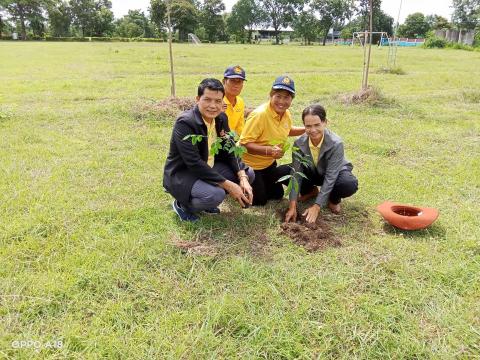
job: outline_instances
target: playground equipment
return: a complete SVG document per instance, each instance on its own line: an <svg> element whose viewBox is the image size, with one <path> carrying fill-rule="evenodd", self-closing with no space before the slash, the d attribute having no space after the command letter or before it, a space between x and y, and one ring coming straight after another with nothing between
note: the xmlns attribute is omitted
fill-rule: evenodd
<svg viewBox="0 0 480 360"><path fill-rule="evenodd" d="M365 30L366 31L358 32L353 32L352 37L351 45L354 46L355 44L355 40L357 40L360 46L364 46L367 44L367 40L370 35L369 31ZM372 32L371 34L380 34L381 36L379 44L379 46L382 46L389 42L388 34L385 32Z"/></svg>
<svg viewBox="0 0 480 360"><path fill-rule="evenodd" d="M400 0L400 4L397 18L397 22L394 31L393 37L393 41L389 42L389 49L387 61L387 67L391 69L396 67L396 62L398 46L399 44L397 38L397 33L399 25L399 19L401 11L402 5L402 1L404 0Z"/></svg>
<svg viewBox="0 0 480 360"><path fill-rule="evenodd" d="M191 33L188 34L188 39L189 43L197 45L201 45L201 41L200 40L195 34Z"/></svg>

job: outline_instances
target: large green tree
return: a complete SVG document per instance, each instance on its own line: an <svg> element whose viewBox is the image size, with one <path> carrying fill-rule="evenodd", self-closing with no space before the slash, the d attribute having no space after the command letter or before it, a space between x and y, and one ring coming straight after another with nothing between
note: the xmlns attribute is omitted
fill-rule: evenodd
<svg viewBox="0 0 480 360"><path fill-rule="evenodd" d="M214 43L222 33L225 27L225 23L221 14L225 9L225 6L222 0L204 0L201 10L200 15L201 23L204 29L208 40L212 43Z"/></svg>
<svg viewBox="0 0 480 360"><path fill-rule="evenodd" d="M227 29L231 34L235 34L242 43L246 41L251 42L252 34L254 26L258 25L266 21L266 14L260 9L256 0L240 0L235 4L233 5L232 10L227 19Z"/></svg>
<svg viewBox="0 0 480 360"><path fill-rule="evenodd" d="M149 20L141 10L129 10L128 14L123 17L115 22L115 27L114 34L121 37L133 38L134 37L142 37L149 38L153 37L154 33L153 29Z"/></svg>
<svg viewBox="0 0 480 360"><path fill-rule="evenodd" d="M281 27L286 27L292 25L297 12L302 9L305 2L304 0L258 0L259 7L267 15L269 23L273 28L276 41L276 44L279 44L279 37Z"/></svg>
<svg viewBox="0 0 480 360"><path fill-rule="evenodd" d="M103 36L111 33L113 29L113 24L114 16L111 10L112 5L110 0L70 0L71 9L73 17L73 21L80 29L83 36Z"/></svg>
<svg viewBox="0 0 480 360"><path fill-rule="evenodd" d="M6 13L4 11L0 5L0 38L5 35L10 34L14 31L14 28L12 24L9 20Z"/></svg>
<svg viewBox="0 0 480 360"><path fill-rule="evenodd" d="M380 9L377 9L373 14L373 32L386 32L389 36L393 35L393 27L394 19L390 16L385 13ZM363 15L359 15L347 24L342 30L342 38L348 38L352 37L353 32L361 32L367 30L364 26L365 23ZM373 34L373 42L379 41L381 35Z"/></svg>
<svg viewBox="0 0 480 360"><path fill-rule="evenodd" d="M150 5L150 12L152 20L156 25L158 29L164 28L166 24L166 19L167 1L171 4L171 22L174 30L179 32L179 39L182 41L188 41L188 33L193 33L199 22L198 5L194 0L151 0Z"/></svg>
<svg viewBox="0 0 480 360"><path fill-rule="evenodd" d="M45 26L46 19L43 15L43 13L35 13L37 14L32 14L29 19L30 26L29 26L31 30L34 37L42 37L45 35L46 25Z"/></svg>
<svg viewBox="0 0 480 360"><path fill-rule="evenodd" d="M313 0L312 6L320 15L320 28L323 33L323 45L325 45L329 29L335 24L344 24L344 22L352 17L354 10L351 0Z"/></svg>
<svg viewBox="0 0 480 360"><path fill-rule="evenodd" d="M370 9L369 4L369 0L359 0L356 9L360 24L360 31L368 30L369 28ZM375 19L381 11L381 0L372 0L373 14L373 22L375 25Z"/></svg>
<svg viewBox="0 0 480 360"><path fill-rule="evenodd" d="M453 27L452 26L447 19L439 15L433 14L435 15L429 15L425 16L425 20L428 24L430 29L436 30L441 29L450 29Z"/></svg>
<svg viewBox="0 0 480 360"><path fill-rule="evenodd" d="M400 25L398 29L398 35L402 37L414 38L417 37L425 37L427 33L430 29L430 26L425 17L421 12L417 12L407 16L405 20L404 24Z"/></svg>
<svg viewBox="0 0 480 360"><path fill-rule="evenodd" d="M3 35L4 30L6 27L6 23L4 15L2 12L3 10L2 6L0 4L0 40Z"/></svg>
<svg viewBox="0 0 480 360"><path fill-rule="evenodd" d="M27 23L31 24L33 20L34 29L38 32L43 26L39 23L44 21L43 13L48 1L46 0L0 0L0 6L4 8L12 17L14 21L20 24L20 36L24 41L27 37Z"/></svg>
<svg viewBox="0 0 480 360"><path fill-rule="evenodd" d="M467 30L474 29L480 25L480 0L453 0L453 4L454 12L452 16L452 20L454 24L461 29L465 29Z"/></svg>
<svg viewBox="0 0 480 360"><path fill-rule="evenodd" d="M48 6L47 13L48 11L49 28L50 34L53 36L59 37L70 36L70 27L72 23L72 16L71 9L68 3L61 0L57 2Z"/></svg>
<svg viewBox="0 0 480 360"><path fill-rule="evenodd" d="M301 37L306 45L308 45L318 37L321 32L321 27L320 20L310 11L301 11L296 17L293 23L293 25L296 35Z"/></svg>

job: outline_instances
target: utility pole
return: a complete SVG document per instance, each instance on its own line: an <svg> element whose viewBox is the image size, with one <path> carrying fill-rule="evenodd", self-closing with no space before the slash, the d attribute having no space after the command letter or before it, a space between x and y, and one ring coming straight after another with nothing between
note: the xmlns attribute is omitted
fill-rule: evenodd
<svg viewBox="0 0 480 360"><path fill-rule="evenodd" d="M368 78L370 61L371 53L371 47L373 35L372 33L373 31L373 0L369 0L370 14L369 35L369 39L368 52L366 65L364 61L364 71L362 85L362 89L364 90L368 88ZM366 37L365 35L365 39L366 41ZM366 36L366 31L365 34Z"/></svg>
<svg viewBox="0 0 480 360"><path fill-rule="evenodd" d="M171 7L171 0L167 2L167 10L168 32L169 54L170 62L171 84L171 96L175 98L176 97L175 84L174 67L173 62L172 41L172 36L171 19L170 15Z"/></svg>

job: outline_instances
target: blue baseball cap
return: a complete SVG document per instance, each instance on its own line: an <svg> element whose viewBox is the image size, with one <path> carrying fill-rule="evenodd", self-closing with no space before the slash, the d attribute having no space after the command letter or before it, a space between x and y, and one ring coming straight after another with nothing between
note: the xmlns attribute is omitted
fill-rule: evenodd
<svg viewBox="0 0 480 360"><path fill-rule="evenodd" d="M246 76L245 71L243 68L238 65L234 66L232 66L227 68L224 73L224 78L236 78L244 80L246 80Z"/></svg>
<svg viewBox="0 0 480 360"><path fill-rule="evenodd" d="M286 75L282 75L282 76L277 77L273 83L272 88L272 89L277 90L286 90L293 94L295 94L295 87L293 79Z"/></svg>

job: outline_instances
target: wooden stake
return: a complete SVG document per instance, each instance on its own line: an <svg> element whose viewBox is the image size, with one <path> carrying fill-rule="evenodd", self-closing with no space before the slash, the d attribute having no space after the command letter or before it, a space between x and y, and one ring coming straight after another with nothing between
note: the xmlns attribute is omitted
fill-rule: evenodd
<svg viewBox="0 0 480 360"><path fill-rule="evenodd" d="M372 31L373 33L373 0L369 0L370 12L370 16L369 33L370 31L369 38L369 43L367 59L366 67L365 72L363 88L364 90L368 88L368 81L369 69L371 53L371 48L373 36Z"/></svg>
<svg viewBox="0 0 480 360"><path fill-rule="evenodd" d="M174 69L173 61L172 42L172 37L171 20L170 15L171 5L170 1L167 1L167 16L168 26L169 52L170 62L171 84L171 96L175 98L176 96L175 82Z"/></svg>

